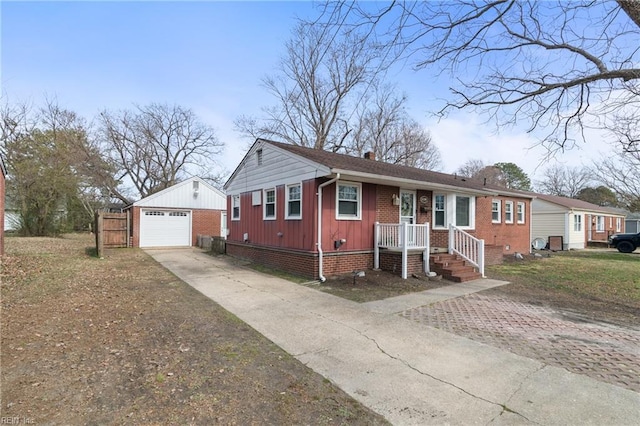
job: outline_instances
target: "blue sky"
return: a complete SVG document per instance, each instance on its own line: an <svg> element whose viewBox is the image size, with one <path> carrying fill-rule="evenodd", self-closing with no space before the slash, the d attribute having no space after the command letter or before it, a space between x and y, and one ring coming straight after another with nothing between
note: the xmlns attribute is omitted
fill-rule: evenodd
<svg viewBox="0 0 640 426"><path fill-rule="evenodd" d="M272 105L274 101L260 85L261 77L273 72L297 18L317 16L312 2L141 2L4 2L0 2L2 25L1 76L1 95L11 102L31 102L39 105L45 96L56 97L61 106L75 111L89 120L103 109L129 109L134 103L143 105L153 102L176 104L193 109L204 122L213 126L227 147L221 162L230 173L241 160L248 142L234 131L233 122L240 115L259 115L261 107ZM439 107L436 99L446 96L447 81L437 80L426 71L416 73L406 70L396 76L399 89L409 94L409 113L430 131L443 157L443 171L452 172L467 160L480 159L488 163L515 162L534 179L544 151L539 149L528 150L536 141L519 129L504 129L499 135L478 116L467 112L458 113L438 122L429 114ZM576 165L596 157L598 146L594 144L582 151L575 150L559 158L563 162Z"/></svg>

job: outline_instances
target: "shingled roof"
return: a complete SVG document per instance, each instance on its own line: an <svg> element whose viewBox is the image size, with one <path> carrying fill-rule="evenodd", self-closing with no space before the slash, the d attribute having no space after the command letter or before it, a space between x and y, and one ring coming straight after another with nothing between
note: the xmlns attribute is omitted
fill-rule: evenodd
<svg viewBox="0 0 640 426"><path fill-rule="evenodd" d="M541 200L559 205L568 209L588 211L600 213L605 213L611 215L624 217L626 214L614 208L605 207L590 203L582 200L559 196L542 194L536 194L535 197Z"/></svg>
<svg viewBox="0 0 640 426"><path fill-rule="evenodd" d="M475 192L502 194L512 194L528 198L534 198L531 194L506 188L485 184L483 180L480 180L406 166L393 164L347 155L262 139L257 142L262 141L330 168L335 173L357 173L393 179L394 178L426 183L455 187Z"/></svg>

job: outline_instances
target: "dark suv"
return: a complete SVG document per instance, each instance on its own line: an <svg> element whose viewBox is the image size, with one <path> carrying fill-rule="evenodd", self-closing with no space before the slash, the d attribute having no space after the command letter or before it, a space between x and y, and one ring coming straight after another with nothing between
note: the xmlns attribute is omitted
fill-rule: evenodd
<svg viewBox="0 0 640 426"><path fill-rule="evenodd" d="M640 233L635 234L614 234L609 237L609 244L615 248L617 248L619 252L625 253L629 253L633 252L636 248L640 247Z"/></svg>

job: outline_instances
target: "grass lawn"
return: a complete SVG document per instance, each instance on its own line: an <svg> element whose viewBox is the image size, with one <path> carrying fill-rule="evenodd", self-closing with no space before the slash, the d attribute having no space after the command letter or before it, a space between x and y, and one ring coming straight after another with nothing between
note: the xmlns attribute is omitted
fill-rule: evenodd
<svg viewBox="0 0 640 426"><path fill-rule="evenodd" d="M6 257L2 258L1 295L1 389L0 412L4 418L19 418L21 423L42 424L292 424L356 425L387 424L384 419L356 401L215 303L170 273L140 249L119 249L107 251L103 260L94 256L93 241L90 235L71 235L64 238L6 238Z"/></svg>
<svg viewBox="0 0 640 426"><path fill-rule="evenodd" d="M506 280L516 284L537 287L562 293L577 298L596 299L601 301L632 306L640 309L640 253L625 254L612 251L583 250L553 253L549 258L544 257L536 260L510 261L503 264L488 267L486 272L489 277Z"/></svg>

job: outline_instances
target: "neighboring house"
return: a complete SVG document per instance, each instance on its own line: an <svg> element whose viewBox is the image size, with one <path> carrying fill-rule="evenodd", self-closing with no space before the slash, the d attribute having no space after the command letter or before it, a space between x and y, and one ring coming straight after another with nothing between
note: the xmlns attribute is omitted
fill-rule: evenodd
<svg viewBox="0 0 640 426"><path fill-rule="evenodd" d="M376 161L370 152L362 158L258 139L245 156L225 185L228 199L229 233L226 253L303 276L323 280L328 276L377 267L404 275L428 270L429 263L422 260L431 252L444 252L454 249L466 250L481 272L484 264L501 262L503 255L530 251L530 204L532 196L515 191L486 186L484 182L441 173ZM484 255L478 252L479 243L474 237L485 240Z"/></svg>
<svg viewBox="0 0 640 426"><path fill-rule="evenodd" d="M636 233L640 232L640 213L632 213L628 214L625 220L625 232L630 233Z"/></svg>
<svg viewBox="0 0 640 426"><path fill-rule="evenodd" d="M616 209L603 207L580 200L564 197L541 194L535 194L535 198L532 203L532 235L534 239L539 238L548 241L550 237L562 237L562 250L579 249L585 249L589 242L607 242L608 236L617 232L625 232L625 214Z"/></svg>
<svg viewBox="0 0 640 426"><path fill-rule="evenodd" d="M135 247L184 247L196 245L197 235L226 236L226 198L223 193L201 179L194 177L146 197L134 203L126 209L131 212L131 245Z"/></svg>
<svg viewBox="0 0 640 426"><path fill-rule="evenodd" d="M0 155L0 256L4 255L4 242L5 220L5 186L6 170L3 158Z"/></svg>

